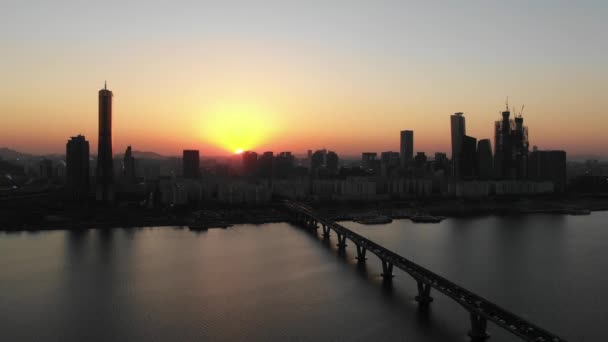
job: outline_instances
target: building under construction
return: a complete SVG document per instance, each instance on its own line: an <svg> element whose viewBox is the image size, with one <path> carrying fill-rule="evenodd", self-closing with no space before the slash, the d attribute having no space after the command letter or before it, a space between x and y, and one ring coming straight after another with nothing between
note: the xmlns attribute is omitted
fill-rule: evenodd
<svg viewBox="0 0 608 342"><path fill-rule="evenodd" d="M521 111L512 120L507 101L506 110L501 113L502 119L495 122L495 138L494 171L496 179L525 179L527 176L527 160L529 148L528 133L528 128L523 125L523 105Z"/></svg>

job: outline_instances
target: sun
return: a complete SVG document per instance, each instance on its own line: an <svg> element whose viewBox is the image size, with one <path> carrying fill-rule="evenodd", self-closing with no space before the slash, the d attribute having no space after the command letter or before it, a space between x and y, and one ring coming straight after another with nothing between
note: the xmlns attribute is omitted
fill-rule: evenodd
<svg viewBox="0 0 608 342"><path fill-rule="evenodd" d="M280 117L275 113L279 112L272 106L263 104L256 101L237 100L223 100L216 103L208 104L201 109L200 122L196 126L201 128L201 135L205 142L220 148L230 154L240 154L248 150L253 150L272 140L280 125Z"/></svg>

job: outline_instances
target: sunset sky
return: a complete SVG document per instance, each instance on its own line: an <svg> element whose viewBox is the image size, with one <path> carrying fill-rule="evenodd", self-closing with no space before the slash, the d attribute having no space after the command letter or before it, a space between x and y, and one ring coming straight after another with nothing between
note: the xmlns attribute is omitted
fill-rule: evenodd
<svg viewBox="0 0 608 342"><path fill-rule="evenodd" d="M114 95L113 153L123 152L128 144L136 150L178 155L182 149L199 149L203 155L228 154L240 149L304 152L325 147L346 155L368 151L399 151L399 130L415 130L415 151L450 151L449 115L460 110L466 113L467 133L478 138L493 138L492 126L509 95L510 103L519 109L525 103L524 117L530 133L530 143L544 149L564 149L571 153L606 154L608 139L608 1L443 1L439 2L377 1L108 1L2 1L0 7L0 146L32 153L64 153L68 137L84 133L96 154L97 138L97 92L106 80Z"/></svg>

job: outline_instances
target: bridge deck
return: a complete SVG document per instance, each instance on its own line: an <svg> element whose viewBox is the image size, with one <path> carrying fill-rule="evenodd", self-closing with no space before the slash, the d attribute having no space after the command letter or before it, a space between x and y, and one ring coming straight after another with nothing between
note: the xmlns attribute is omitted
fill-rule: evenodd
<svg viewBox="0 0 608 342"><path fill-rule="evenodd" d="M565 340L535 325L521 317L481 297L421 266L350 230L333 221L320 216L309 208L299 203L288 202L284 205L290 210L307 216L331 228L338 234L345 236L359 246L364 248L378 256L381 260L392 263L396 267L406 272L416 280L428 285L449 297L471 312L490 321L525 340L538 342L545 341L556 342Z"/></svg>

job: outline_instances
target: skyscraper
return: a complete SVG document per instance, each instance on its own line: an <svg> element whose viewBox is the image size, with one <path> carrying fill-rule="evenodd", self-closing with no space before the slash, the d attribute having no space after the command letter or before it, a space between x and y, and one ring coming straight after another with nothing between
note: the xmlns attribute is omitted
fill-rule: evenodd
<svg viewBox="0 0 608 342"><path fill-rule="evenodd" d="M99 201L109 202L113 201L115 196L114 191L113 163L112 148L112 101L113 93L107 89L107 85L104 85L104 89L99 90L99 116L98 127L99 131L98 148L96 175L96 199Z"/></svg>
<svg viewBox="0 0 608 342"><path fill-rule="evenodd" d="M501 113L502 117L501 120L495 122L495 136L494 171L496 179L524 179L527 175L527 164L529 147L528 136L528 128L523 125L523 118L520 113L514 120L510 118L510 112L507 105L506 110Z"/></svg>
<svg viewBox="0 0 608 342"><path fill-rule="evenodd" d="M200 174L200 159L198 150L183 150L183 174L184 178L199 178Z"/></svg>
<svg viewBox="0 0 608 342"><path fill-rule="evenodd" d="M477 175L479 180L490 180L494 178L493 171L493 160L492 155L491 144L490 139L482 139L478 141L477 150Z"/></svg>
<svg viewBox="0 0 608 342"><path fill-rule="evenodd" d="M402 166L404 166L413 159L414 141L414 132L410 130L404 130L400 132L400 152L401 162Z"/></svg>
<svg viewBox="0 0 608 342"><path fill-rule="evenodd" d="M471 180L476 177L477 161L477 140L476 138L465 135L462 141L460 154L458 158L459 169L459 179L467 180Z"/></svg>
<svg viewBox="0 0 608 342"><path fill-rule="evenodd" d="M460 179L460 172L461 168L460 163L460 158L462 150L462 145L464 137L466 134L466 127L465 118L462 112L458 112L454 114L450 117L451 125L451 131L452 153L452 161L453 175L456 179Z"/></svg>
<svg viewBox="0 0 608 342"><path fill-rule="evenodd" d="M82 134L71 138L66 145L66 189L70 198L80 200L86 198L89 190L89 143Z"/></svg>

